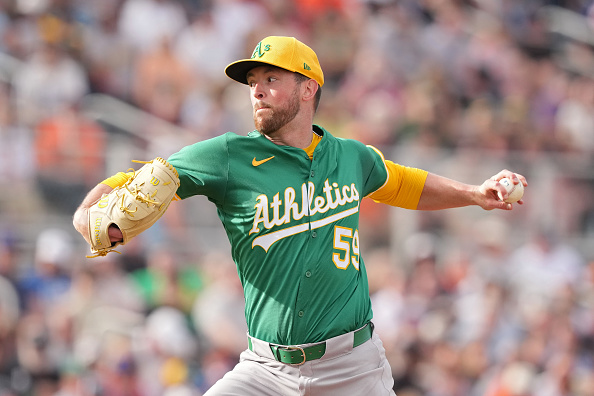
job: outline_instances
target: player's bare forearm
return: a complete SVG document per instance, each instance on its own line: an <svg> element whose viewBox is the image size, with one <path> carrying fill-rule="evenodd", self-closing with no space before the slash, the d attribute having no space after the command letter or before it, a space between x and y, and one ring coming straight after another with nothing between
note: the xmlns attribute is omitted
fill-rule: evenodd
<svg viewBox="0 0 594 396"><path fill-rule="evenodd" d="M507 191L498 181L505 177L512 179L516 183L522 183L525 187L527 184L526 179L521 175L505 170L485 181L480 185L471 185L430 173L428 175L417 208L419 210L437 210L476 205L486 210L498 209L509 210L513 208L512 204L503 202L500 197L507 197ZM522 204L522 199L517 203Z"/></svg>
<svg viewBox="0 0 594 396"><path fill-rule="evenodd" d="M73 223L74 227L85 239L89 243L88 223L89 221L88 210L94 202L101 198L103 194L108 194L113 188L105 184L100 183L91 190L86 196L75 212L73 218Z"/></svg>
<svg viewBox="0 0 594 396"><path fill-rule="evenodd" d="M437 210L474 205L473 195L475 195L474 190L474 186L466 184L431 173L428 173L417 208L419 210Z"/></svg>

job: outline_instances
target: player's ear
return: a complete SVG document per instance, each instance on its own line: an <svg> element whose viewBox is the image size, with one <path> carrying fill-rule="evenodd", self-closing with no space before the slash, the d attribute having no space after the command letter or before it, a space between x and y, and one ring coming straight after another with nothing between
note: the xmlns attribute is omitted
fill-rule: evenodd
<svg viewBox="0 0 594 396"><path fill-rule="evenodd" d="M302 98L305 101L313 100L319 87L318 83L314 80L310 79L305 82L302 86L303 91Z"/></svg>

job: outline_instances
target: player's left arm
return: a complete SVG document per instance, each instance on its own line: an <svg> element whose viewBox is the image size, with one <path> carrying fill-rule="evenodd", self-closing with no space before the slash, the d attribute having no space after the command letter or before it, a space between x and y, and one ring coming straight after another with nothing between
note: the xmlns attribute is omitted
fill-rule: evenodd
<svg viewBox="0 0 594 396"><path fill-rule="evenodd" d="M92 244L88 230L89 226L89 208L104 195L112 191L113 187L103 183L99 183L92 189L88 192L83 201L76 210L73 216L73 226L83 237L88 244L92 246ZM112 242L114 242L122 240L123 236L120 230L115 226L109 228L110 238Z"/></svg>
<svg viewBox="0 0 594 396"><path fill-rule="evenodd" d="M87 243L92 245L88 231L89 221L88 210L94 203L104 195L109 193L116 188L124 185L134 174L134 172L119 172L116 174L109 177L98 184L91 190L87 194L83 201L78 207L73 216L73 224L75 229L83 236ZM118 242L123 240L123 233L115 226L110 226L108 231L109 233L111 242Z"/></svg>
<svg viewBox="0 0 594 396"><path fill-rule="evenodd" d="M503 178L506 177L512 180L514 184L521 183L527 187L527 182L525 177L519 174L506 170L502 171L486 180L480 185L473 185L464 183L431 173L428 174L417 206L417 210L436 210L476 205L486 210L498 209L507 210L511 210L514 205L502 201L500 197L506 198L508 193L504 186L498 182ZM522 199L517 202L523 204Z"/></svg>

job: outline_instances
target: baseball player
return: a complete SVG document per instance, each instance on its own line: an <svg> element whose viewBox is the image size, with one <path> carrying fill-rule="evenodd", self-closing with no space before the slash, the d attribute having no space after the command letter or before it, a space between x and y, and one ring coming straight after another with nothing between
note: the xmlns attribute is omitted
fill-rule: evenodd
<svg viewBox="0 0 594 396"><path fill-rule="evenodd" d="M247 345L238 364L208 391L206 395L329 395L394 395L392 374L380 339L373 330L371 305L365 266L359 243L359 213L361 201L365 197L394 206L416 210L434 210L474 205L487 209L512 210L512 205L501 200L508 193L497 181L507 176L515 183L528 184L522 175L503 170L480 185L469 185L417 169L402 166L385 159L379 150L354 140L338 138L313 122L325 78L314 50L294 38L273 36L265 38L257 44L251 57L230 64L224 71L230 78L249 86L255 130L245 135L229 133L185 147L166 160L179 174L178 198L184 199L203 194L214 203L231 245L232 254L245 293L245 316L248 328ZM130 174L121 173L102 182L89 193L74 216L74 225L92 245L93 235L88 213L99 198L129 181ZM125 231L112 225L105 232L113 243L125 242Z"/></svg>

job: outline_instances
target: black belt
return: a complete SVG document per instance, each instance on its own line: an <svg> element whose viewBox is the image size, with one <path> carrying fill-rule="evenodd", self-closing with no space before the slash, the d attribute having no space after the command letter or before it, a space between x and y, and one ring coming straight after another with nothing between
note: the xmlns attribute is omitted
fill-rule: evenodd
<svg viewBox="0 0 594 396"><path fill-rule="evenodd" d="M293 365L299 365L303 364L307 361L315 360L320 358L326 353L326 343L323 342L302 348L298 346L285 346L270 344L271 350L275 359L280 362ZM353 349L367 341L372 337L373 329L373 323L369 322L365 326L354 332ZM253 351L252 341L250 337L248 337L248 348Z"/></svg>

